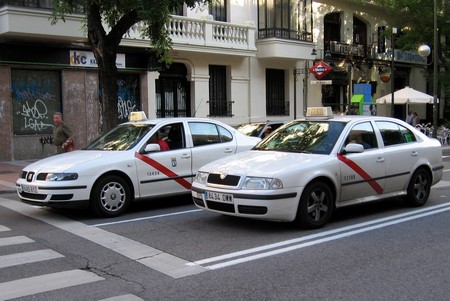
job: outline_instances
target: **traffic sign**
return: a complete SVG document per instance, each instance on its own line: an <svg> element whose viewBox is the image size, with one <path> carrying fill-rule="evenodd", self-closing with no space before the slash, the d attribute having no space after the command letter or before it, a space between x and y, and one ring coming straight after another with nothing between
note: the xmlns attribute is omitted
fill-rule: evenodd
<svg viewBox="0 0 450 301"><path fill-rule="evenodd" d="M333 68L324 62L323 61L319 61L319 62L312 66L309 70L312 74L313 73L316 78L317 79L321 79L334 70L333 69Z"/></svg>

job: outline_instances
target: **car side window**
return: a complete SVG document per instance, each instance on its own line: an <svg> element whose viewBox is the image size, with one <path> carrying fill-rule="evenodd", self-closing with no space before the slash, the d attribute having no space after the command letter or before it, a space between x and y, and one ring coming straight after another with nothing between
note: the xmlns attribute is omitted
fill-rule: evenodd
<svg viewBox="0 0 450 301"><path fill-rule="evenodd" d="M228 142L233 140L233 135L228 130L223 127L219 126L216 127L218 127L221 140L221 142Z"/></svg>
<svg viewBox="0 0 450 301"><path fill-rule="evenodd" d="M383 139L384 145L387 146L415 142L416 138L414 134L410 130L405 127L393 122L383 121L377 121L376 124L379 129Z"/></svg>
<svg viewBox="0 0 450 301"><path fill-rule="evenodd" d="M191 132L194 146L200 146L218 143L222 142L221 137L224 133L220 131L216 125L211 123L203 122L189 122L189 128ZM224 139L226 139L226 135L224 135Z"/></svg>
<svg viewBox="0 0 450 301"><path fill-rule="evenodd" d="M183 124L181 123L174 123L169 126L169 128L167 136L167 141L169 145L171 150L180 149L184 148L185 146L184 131Z"/></svg>
<svg viewBox="0 0 450 301"><path fill-rule="evenodd" d="M363 122L365 123L360 123L354 126L347 137L345 144L352 143L357 143L363 145L364 149L378 148L378 145L374 130L370 122Z"/></svg>

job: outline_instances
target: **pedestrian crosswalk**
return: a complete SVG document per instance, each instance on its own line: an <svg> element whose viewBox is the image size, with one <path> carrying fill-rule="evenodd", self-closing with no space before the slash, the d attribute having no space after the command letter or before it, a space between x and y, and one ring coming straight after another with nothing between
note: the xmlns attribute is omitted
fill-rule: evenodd
<svg viewBox="0 0 450 301"><path fill-rule="evenodd" d="M0 283L0 301L14 299L71 287L96 282L105 281L105 279L92 272L80 269L73 269L38 275L29 276L25 274L22 278ZM19 267L25 264L36 264L42 262L46 262L64 257L65 256L51 249L44 248L44 249L7 254L0 256L0 274L2 269ZM0 237L0 249L1 253L6 253L1 249L8 247L36 243L33 239L25 236L8 236L4 237ZM128 294L106 298L102 300L144 300L136 296ZM11 230L8 227L0 225L0 232L6 232Z"/></svg>

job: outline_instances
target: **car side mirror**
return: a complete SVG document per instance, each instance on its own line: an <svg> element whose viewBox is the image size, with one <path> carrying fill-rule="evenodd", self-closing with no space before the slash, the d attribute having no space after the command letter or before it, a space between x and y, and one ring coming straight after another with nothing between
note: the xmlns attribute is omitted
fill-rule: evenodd
<svg viewBox="0 0 450 301"><path fill-rule="evenodd" d="M363 145L355 143L348 143L343 149L343 153L360 153L364 152L364 148Z"/></svg>
<svg viewBox="0 0 450 301"><path fill-rule="evenodd" d="M149 143L151 144L147 144L144 149L142 153L148 153L152 152L161 151L161 149L159 145L155 143Z"/></svg>

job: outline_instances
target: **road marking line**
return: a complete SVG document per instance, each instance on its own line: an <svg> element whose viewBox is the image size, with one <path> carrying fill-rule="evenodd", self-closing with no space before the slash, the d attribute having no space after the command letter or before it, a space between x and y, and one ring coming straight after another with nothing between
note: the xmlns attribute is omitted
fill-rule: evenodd
<svg viewBox="0 0 450 301"><path fill-rule="evenodd" d="M125 295L117 296L105 299L97 300L100 301L143 301L145 300L132 294L127 294Z"/></svg>
<svg viewBox="0 0 450 301"><path fill-rule="evenodd" d="M16 189L16 184L14 183L9 182L0 180L0 185L1 185L12 188Z"/></svg>
<svg viewBox="0 0 450 301"><path fill-rule="evenodd" d="M74 221L62 216L53 214L45 210L41 210L20 202L2 198L0 197L1 205L17 212L23 215L36 219L63 230L93 242L104 247L162 273L174 278L180 278L197 274L208 270L204 268L196 265L189 265L187 261L131 239L109 232L100 228L93 227L80 222Z"/></svg>
<svg viewBox="0 0 450 301"><path fill-rule="evenodd" d="M7 227L2 225L0 225L0 232L9 231L11 230Z"/></svg>
<svg viewBox="0 0 450 301"><path fill-rule="evenodd" d="M177 212L165 214L158 215L145 217L138 218L126 220L116 221L115 222L101 223L92 225L92 226L97 227L111 225L125 223L139 221L157 218L166 217L177 215L192 213L196 212L203 211L203 209L196 209L192 210Z"/></svg>
<svg viewBox="0 0 450 301"><path fill-rule="evenodd" d="M64 257L64 256L50 249L46 249L44 250L39 250L19 253L7 255L0 256L0 268L2 268L14 266L24 264L37 262Z"/></svg>
<svg viewBox="0 0 450 301"><path fill-rule="evenodd" d="M442 181L442 180L436 184L435 185L431 187L431 189L438 188L446 187L450 186L450 181Z"/></svg>
<svg viewBox="0 0 450 301"><path fill-rule="evenodd" d="M284 253L306 247L334 240L370 231L423 217L450 210L450 203L446 203L401 214L354 225L340 228L311 235L268 245L214 257L196 261L192 264L204 265L210 263L221 262L216 264L205 266L205 268L213 270L238 264ZM227 261L223 260L234 258L268 250L274 250ZM304 242L297 245L298 242ZM318 237L329 236L322 238ZM282 248L279 247L286 246Z"/></svg>
<svg viewBox="0 0 450 301"><path fill-rule="evenodd" d="M58 289L104 280L104 278L100 277L93 273L81 270L71 270L26 278L8 282L0 283L0 300L5 300L17 298L45 292Z"/></svg>
<svg viewBox="0 0 450 301"><path fill-rule="evenodd" d="M0 238L0 247L3 246L15 245L19 244L30 243L35 241L25 236L15 236L13 237Z"/></svg>

